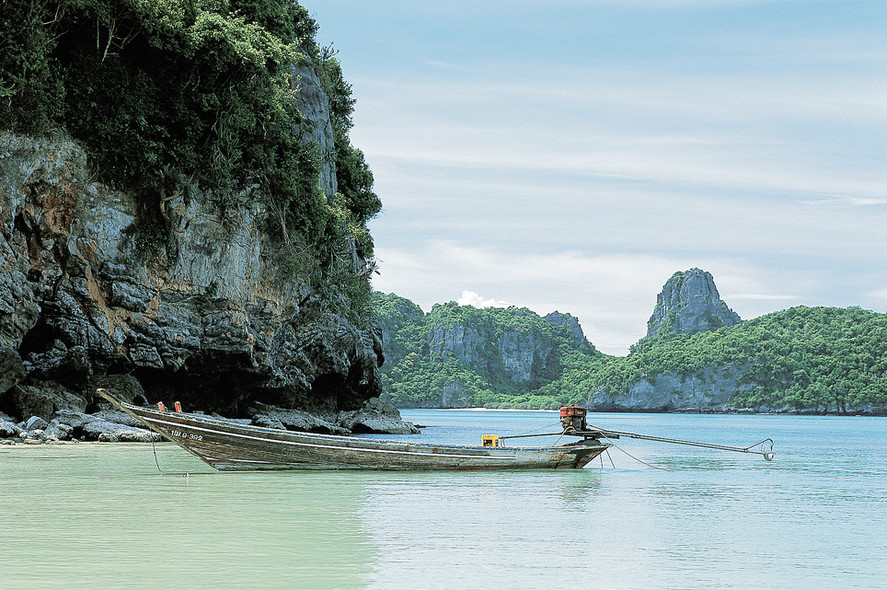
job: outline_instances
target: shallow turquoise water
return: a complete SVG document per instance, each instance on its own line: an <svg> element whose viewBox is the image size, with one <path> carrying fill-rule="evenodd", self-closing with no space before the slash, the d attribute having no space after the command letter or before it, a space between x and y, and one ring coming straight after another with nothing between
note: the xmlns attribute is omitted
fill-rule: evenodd
<svg viewBox="0 0 887 590"><path fill-rule="evenodd" d="M883 588L887 570L882 556L887 546L887 418L651 415L593 415L588 421L612 429L739 445L773 436L777 455L771 464L756 456L622 439L618 445L638 458L668 470L651 469L613 448L608 457L581 471L513 473L385 473L363 472L216 473L174 445L157 444L158 473L151 445L99 444L0 447L0 577L6 587L127 588L572 588ZM481 434L542 432L557 424L556 412L410 411L404 418L426 425L421 439L478 443Z"/></svg>

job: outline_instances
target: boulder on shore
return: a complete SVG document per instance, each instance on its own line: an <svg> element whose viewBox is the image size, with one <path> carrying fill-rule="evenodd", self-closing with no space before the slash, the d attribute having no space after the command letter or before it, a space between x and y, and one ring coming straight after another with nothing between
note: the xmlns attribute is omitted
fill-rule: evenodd
<svg viewBox="0 0 887 590"><path fill-rule="evenodd" d="M416 434L421 431L414 424L402 420L399 412L391 403L383 401L378 398L371 398L365 402L359 410L340 412L336 421L343 427L354 433Z"/></svg>

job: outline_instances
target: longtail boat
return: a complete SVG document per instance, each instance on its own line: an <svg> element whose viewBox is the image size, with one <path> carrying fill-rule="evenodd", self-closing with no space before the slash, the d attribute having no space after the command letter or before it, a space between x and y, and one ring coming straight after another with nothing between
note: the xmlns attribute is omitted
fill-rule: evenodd
<svg viewBox="0 0 887 590"><path fill-rule="evenodd" d="M181 412L178 403L174 411L122 402L103 388L96 392L114 406L218 470L238 471L317 469L436 470L580 469L612 445L599 440L595 433L579 434L580 440L558 446L506 447L499 441L509 437L484 436L480 446L465 446L405 441L390 441L358 437L309 433L267 428L199 414Z"/></svg>

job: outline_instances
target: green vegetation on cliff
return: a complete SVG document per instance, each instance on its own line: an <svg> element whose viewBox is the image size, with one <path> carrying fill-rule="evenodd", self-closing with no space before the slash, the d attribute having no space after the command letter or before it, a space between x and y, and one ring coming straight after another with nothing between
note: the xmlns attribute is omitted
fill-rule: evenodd
<svg viewBox="0 0 887 590"><path fill-rule="evenodd" d="M626 391L630 383L659 374L701 375L703 369L711 367L737 375L739 383L751 386L750 391L738 393L731 402L738 407L807 410L818 411L829 407L841 412L870 405L881 406L887 405L887 315L852 307L847 309L799 306L745 321L733 327L657 341L642 341L633 347L629 356L609 360L591 386L610 388L617 392Z"/></svg>
<svg viewBox="0 0 887 590"><path fill-rule="evenodd" d="M458 305L454 302L435 306L428 315L412 302L395 295L377 295L377 310L386 350L386 362L383 368L383 387L391 401L401 407L462 407L466 406L538 409L556 407L572 400L573 385L563 381L565 375L574 376L599 363L603 356L583 339L579 342L569 328L541 317L525 308L483 309Z"/></svg>
<svg viewBox="0 0 887 590"><path fill-rule="evenodd" d="M450 303L436 306L428 315L409 301L389 294L379 297L380 322L385 338L387 360L384 368L384 389L394 403L403 407L453 405L526 408L555 408L566 403L587 403L598 395L625 398L633 384L645 381L654 383L659 375L673 375L704 380L706 371L734 380L739 387L729 404L737 408L848 412L887 406L887 315L855 308L796 307L707 332L640 340L626 357L604 356L587 343L578 343L562 328L525 309L475 309ZM521 380L504 370L503 359L526 357L527 350L544 351L549 344L554 352L544 367L531 367L529 379ZM507 332L538 335L531 346L505 347L501 336Z"/></svg>
<svg viewBox="0 0 887 590"><path fill-rule="evenodd" d="M348 137L354 100L333 52L319 49L314 39L317 26L302 6L287 0L3 0L0 24L0 129L35 135L64 130L88 150L93 167L105 182L139 196L142 212L157 212L166 196L195 182L203 188L215 189L220 209L236 205L236 194L263 194L269 214L267 230L290 249L290 271L315 284L341 283L346 292L367 291L366 280L353 281L348 243L368 260L374 252L365 223L382 208L372 189L373 179L361 152L350 144ZM311 123L298 109L298 84L292 65L308 63L316 69L329 99L336 154L321 154L317 145L301 140ZM339 179L339 193L328 199L319 186L323 158L334 158ZM163 231L163 220L143 214L142 223Z"/></svg>

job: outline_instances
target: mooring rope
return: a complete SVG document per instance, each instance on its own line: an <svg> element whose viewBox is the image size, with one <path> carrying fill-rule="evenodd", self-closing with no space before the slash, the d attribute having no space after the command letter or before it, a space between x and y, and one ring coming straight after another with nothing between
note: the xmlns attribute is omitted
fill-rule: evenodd
<svg viewBox="0 0 887 590"><path fill-rule="evenodd" d="M506 437L501 438L518 438L536 436L544 436L548 434L540 431L550 430L548 429L558 427L560 426L560 422L555 422L550 427L548 426L537 428L531 431L526 432L516 435L509 435Z"/></svg>
<svg viewBox="0 0 887 590"><path fill-rule="evenodd" d="M544 436L555 436L559 435L558 439L550 446L556 446L557 444L566 432L555 433L539 432L541 430L547 430L548 426L543 428L539 428L519 434L511 435L505 435L499 436L499 440L503 441L507 439L526 438ZM555 425L560 426L559 421ZM555 428L553 424L551 428Z"/></svg>
<svg viewBox="0 0 887 590"><path fill-rule="evenodd" d="M605 452L607 456L611 463L611 466L615 469L616 469L615 464L609 452L609 449L605 449ZM603 461L601 457L601 466L603 470Z"/></svg>
<svg viewBox="0 0 887 590"><path fill-rule="evenodd" d="M151 432L152 451L153 451L156 466L161 475L165 475L165 474L160 467L156 451L155 442L155 433Z"/></svg>
<svg viewBox="0 0 887 590"><path fill-rule="evenodd" d="M674 471L666 467L660 467L644 461L634 456L627 451L623 449L609 438L604 436L605 439L614 447L633 459L646 466L656 469L667 471ZM610 456L611 464L613 459ZM609 458L609 452L608 455Z"/></svg>

